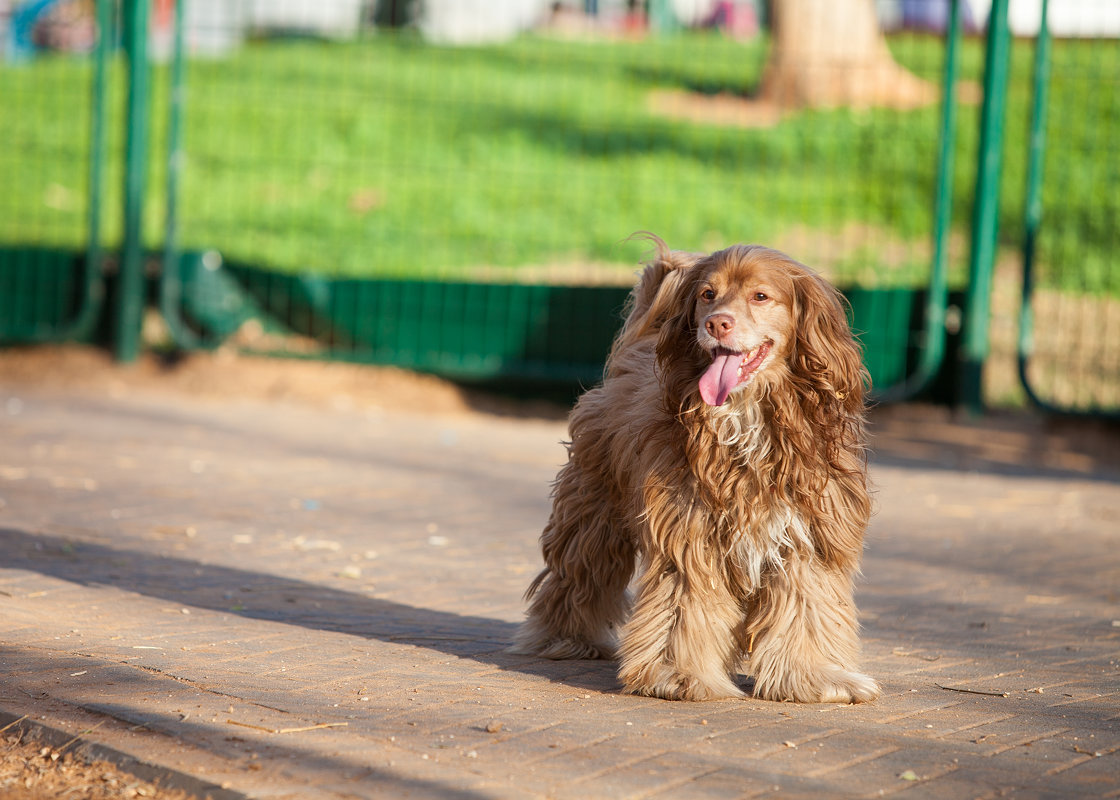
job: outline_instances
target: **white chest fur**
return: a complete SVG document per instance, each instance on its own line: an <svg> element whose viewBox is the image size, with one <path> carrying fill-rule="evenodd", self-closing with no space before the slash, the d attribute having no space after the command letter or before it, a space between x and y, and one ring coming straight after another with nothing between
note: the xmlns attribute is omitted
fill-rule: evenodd
<svg viewBox="0 0 1120 800"><path fill-rule="evenodd" d="M741 570L752 592L760 586L763 572L769 569L784 571L784 561L791 551L812 551L812 538L809 524L801 513L782 498L780 493L773 492L763 476L758 473L758 466L769 458L772 449L771 432L756 402L732 403L711 409L710 424L719 445L732 452L734 462L742 469L755 477L751 490L756 496L756 501L751 503L749 517L744 519L724 518L732 532L729 556Z"/></svg>

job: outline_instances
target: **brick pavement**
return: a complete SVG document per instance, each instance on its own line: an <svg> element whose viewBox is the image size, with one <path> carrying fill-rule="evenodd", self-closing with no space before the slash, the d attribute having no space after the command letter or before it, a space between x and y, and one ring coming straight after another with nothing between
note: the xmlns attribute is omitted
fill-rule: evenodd
<svg viewBox="0 0 1120 800"><path fill-rule="evenodd" d="M610 663L533 661L503 653L523 609L521 594L540 563L536 540L548 511L548 486L562 457L562 423L469 414L442 416L361 409L329 410L257 400L217 402L177 393L77 391L7 382L0 392L0 710L73 735L94 728L84 739L210 784L213 797L664 798L929 796L1120 797L1120 439L1112 429L1068 430L998 419L963 426L932 412L888 410L875 415L880 445L874 468L879 511L873 521L860 591L866 670L884 683L883 699L864 706L778 704L751 700L688 704L619 695Z"/></svg>

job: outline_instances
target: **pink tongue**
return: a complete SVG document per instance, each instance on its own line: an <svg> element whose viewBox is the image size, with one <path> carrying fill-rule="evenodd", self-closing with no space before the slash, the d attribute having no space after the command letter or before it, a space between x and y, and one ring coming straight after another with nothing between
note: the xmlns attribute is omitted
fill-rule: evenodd
<svg viewBox="0 0 1120 800"><path fill-rule="evenodd" d="M699 389L701 396L705 403L715 406L722 405L738 382L738 369L743 357L741 353L720 353L714 357L712 363L700 378L699 383Z"/></svg>

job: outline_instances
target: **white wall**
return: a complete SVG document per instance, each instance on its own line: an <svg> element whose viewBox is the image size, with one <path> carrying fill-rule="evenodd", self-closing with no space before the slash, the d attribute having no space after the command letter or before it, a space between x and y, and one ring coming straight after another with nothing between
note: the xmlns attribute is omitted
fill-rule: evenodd
<svg viewBox="0 0 1120 800"><path fill-rule="evenodd" d="M423 0L420 13L419 28L427 40L438 43L466 45L504 41L532 27L545 17L551 4L549 0Z"/></svg>
<svg viewBox="0 0 1120 800"><path fill-rule="evenodd" d="M1111 38L1120 37L1120 0L1050 0L1048 11L1050 31L1053 35L1063 37L1092 37ZM1042 0L1010 0L1009 13L1009 23L1013 34L1023 36L1037 35L1041 14ZM966 0L975 13L978 20L986 20L991 8L991 0Z"/></svg>

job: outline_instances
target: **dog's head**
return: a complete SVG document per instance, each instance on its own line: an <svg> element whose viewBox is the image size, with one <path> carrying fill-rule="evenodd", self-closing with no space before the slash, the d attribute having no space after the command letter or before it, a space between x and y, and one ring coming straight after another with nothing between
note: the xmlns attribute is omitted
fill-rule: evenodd
<svg viewBox="0 0 1120 800"><path fill-rule="evenodd" d="M663 325L656 353L663 376L676 376L691 383L691 391L681 385L679 400L695 391L708 406L721 406L756 385L770 390L787 383L811 405L852 410L861 409L866 377L858 347L850 332L841 295L813 271L781 253L765 247L736 245L697 261L678 284L673 298L676 313Z"/></svg>

